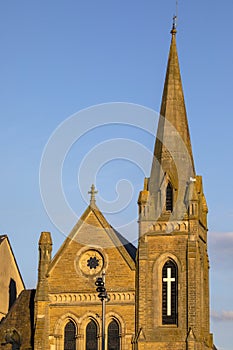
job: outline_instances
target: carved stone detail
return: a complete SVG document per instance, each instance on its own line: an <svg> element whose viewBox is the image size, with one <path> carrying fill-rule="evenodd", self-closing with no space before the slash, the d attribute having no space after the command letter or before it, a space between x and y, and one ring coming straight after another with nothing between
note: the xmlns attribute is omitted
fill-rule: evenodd
<svg viewBox="0 0 233 350"><path fill-rule="evenodd" d="M61 304L80 303L94 303L99 302L98 294L96 293L59 293L57 294L51 294L49 295L49 299L52 304ZM109 303L123 303L121 302L130 303L134 303L135 301L135 293L133 292L111 292L107 294L111 297Z"/></svg>
<svg viewBox="0 0 233 350"><path fill-rule="evenodd" d="M161 222L157 222L152 224L149 228L149 232L156 232L160 233L162 232L166 233L177 232L188 232L188 222L187 222L181 221L183 222L165 222L167 223Z"/></svg>

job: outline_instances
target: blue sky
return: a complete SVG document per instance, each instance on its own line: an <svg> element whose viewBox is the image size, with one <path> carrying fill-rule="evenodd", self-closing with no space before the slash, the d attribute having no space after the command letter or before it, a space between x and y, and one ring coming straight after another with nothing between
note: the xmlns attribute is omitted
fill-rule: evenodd
<svg viewBox="0 0 233 350"><path fill-rule="evenodd" d="M0 69L1 163L1 209L0 232L8 234L27 287L35 287L37 275L37 243L41 230L52 231L55 252L66 237L51 222L43 206L39 184L39 168L44 147L55 129L70 116L85 108L98 104L116 102L139 104L159 111L170 40L171 23L175 8L175 1L130 1L53 1L9 1L0 2L0 40L1 44ZM205 192L209 208L209 248L211 267L211 286L212 330L215 335L215 342L221 350L232 350L233 299L230 286L233 280L232 266L233 236L233 208L232 201L233 191L231 177L233 172L232 151L233 147L232 126L232 99L233 58L232 31L233 2L229 0L221 1L179 1L177 42L196 169L197 173L203 176ZM90 150L91 145L106 140L106 131L95 130L74 145L64 164L63 184L67 199L77 215L81 215L87 204L77 188L77 174L78 164L86 150ZM118 180L113 167L106 166L100 171L97 183L99 194L111 201L116 194L114 182ZM116 129L109 126L108 133L114 137L144 138L133 129L121 126ZM136 201L144 176L140 170L130 180L134 185L133 203L130 209L134 216L137 211ZM131 168L120 160L114 165L132 175ZM107 219L116 226L125 213L111 216ZM145 146L153 150L153 137L144 137Z"/></svg>

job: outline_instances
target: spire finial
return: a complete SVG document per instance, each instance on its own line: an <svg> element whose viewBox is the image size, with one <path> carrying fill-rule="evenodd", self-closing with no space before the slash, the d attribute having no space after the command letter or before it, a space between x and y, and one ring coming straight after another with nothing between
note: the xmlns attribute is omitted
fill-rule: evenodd
<svg viewBox="0 0 233 350"><path fill-rule="evenodd" d="M177 16L174 16L173 19L173 24L171 32L172 35L175 35L177 32L176 28L177 26Z"/></svg>
<svg viewBox="0 0 233 350"><path fill-rule="evenodd" d="M87 193L91 195L90 198L90 204L91 206L95 204L95 195L99 192L96 190L95 189L94 183L93 185L92 183L91 190Z"/></svg>
<svg viewBox="0 0 233 350"><path fill-rule="evenodd" d="M176 12L174 16L173 17L173 24L171 32L172 35L175 35L177 32L176 27L177 29L177 25L178 11L178 0L176 0Z"/></svg>

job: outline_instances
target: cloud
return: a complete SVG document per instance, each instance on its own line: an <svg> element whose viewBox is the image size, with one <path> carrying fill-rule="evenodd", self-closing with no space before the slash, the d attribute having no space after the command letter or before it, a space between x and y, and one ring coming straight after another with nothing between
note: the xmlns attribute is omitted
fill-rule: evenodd
<svg viewBox="0 0 233 350"><path fill-rule="evenodd" d="M233 243L233 232L211 232L211 230L208 234L209 239L214 243L221 242L223 243L227 241Z"/></svg>
<svg viewBox="0 0 233 350"><path fill-rule="evenodd" d="M218 312L216 311L212 311L211 313L211 317L213 321L228 322L233 322L233 311L224 311Z"/></svg>
<svg viewBox="0 0 233 350"><path fill-rule="evenodd" d="M209 232L208 236L209 246L209 252L211 260L211 266L213 262L215 269L223 269L228 268L232 269L233 259L233 232Z"/></svg>

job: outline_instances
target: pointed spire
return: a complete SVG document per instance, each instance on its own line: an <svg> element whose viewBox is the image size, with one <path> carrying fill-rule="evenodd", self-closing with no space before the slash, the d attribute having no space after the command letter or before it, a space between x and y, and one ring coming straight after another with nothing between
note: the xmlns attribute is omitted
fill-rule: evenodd
<svg viewBox="0 0 233 350"><path fill-rule="evenodd" d="M160 115L169 121L173 127L177 130L185 145L191 159L193 170L194 172L194 165L190 137L185 104L181 77L178 57L176 43L176 33L177 33L175 21L174 20L173 25L171 32L172 36L168 62L163 94L161 106ZM162 159L163 155L160 149L155 148L155 155L158 159ZM160 131L162 130L158 130L158 135ZM160 135L164 137L166 135Z"/></svg>
<svg viewBox="0 0 233 350"><path fill-rule="evenodd" d="M92 184L91 189L88 193L89 195L90 193L90 205L91 207L95 205L96 200L95 199L95 195L99 192L95 190L95 188L94 184Z"/></svg>
<svg viewBox="0 0 233 350"><path fill-rule="evenodd" d="M183 91L178 57L176 43L176 16L174 16L171 34L172 35L164 87L161 106L160 115L154 153L154 158L152 166L149 187L150 193L156 195L161 189L161 185L164 180L171 181L173 188L177 191L180 186L184 186L189 178L195 176L195 172L189 131Z"/></svg>

